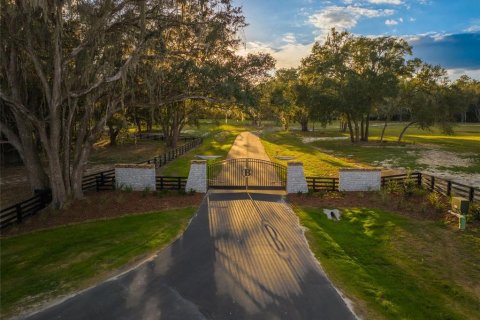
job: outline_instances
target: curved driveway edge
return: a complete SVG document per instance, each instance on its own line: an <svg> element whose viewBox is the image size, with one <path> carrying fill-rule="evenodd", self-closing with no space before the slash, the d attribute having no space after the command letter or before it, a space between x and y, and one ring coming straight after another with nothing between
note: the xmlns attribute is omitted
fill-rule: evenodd
<svg viewBox="0 0 480 320"><path fill-rule="evenodd" d="M297 218L288 205L283 202L281 195L238 193L212 193L207 196L184 234L155 258L126 273L83 292L57 305L30 316L29 319L211 319L354 319L355 317L327 278L310 252Z"/></svg>

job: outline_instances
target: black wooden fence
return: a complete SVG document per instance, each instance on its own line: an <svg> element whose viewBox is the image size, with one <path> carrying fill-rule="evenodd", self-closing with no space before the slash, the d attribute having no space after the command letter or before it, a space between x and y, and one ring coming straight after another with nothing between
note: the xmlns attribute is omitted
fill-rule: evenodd
<svg viewBox="0 0 480 320"><path fill-rule="evenodd" d="M51 194L47 191L41 191L31 198L1 210L0 211L0 230L13 224L20 223L27 217L33 215L47 206L51 201ZM94 191L115 190L115 169L110 169L104 171L91 174L84 176L82 182L82 189L85 191ZM155 163L157 168L162 166L201 144L204 140L201 138L189 139L189 141L183 145L168 151L162 155L150 159L138 163ZM157 190L180 190L185 188L187 177L178 177L156 176L156 186Z"/></svg>
<svg viewBox="0 0 480 320"><path fill-rule="evenodd" d="M402 174L383 176L381 178L381 183L382 187L392 182L403 183L408 180L412 181L418 185L423 187L430 191L439 193L448 196L460 196L465 198L472 202L476 202L480 201L480 188L466 185L427 174L419 172L415 172L408 174ZM306 177L309 190L314 192L323 191L338 191L338 178L324 177Z"/></svg>
<svg viewBox="0 0 480 320"><path fill-rule="evenodd" d="M308 188L310 190L314 192L325 191L337 191L338 189L338 185L339 179L337 178L331 177L333 178L327 177L306 177Z"/></svg>

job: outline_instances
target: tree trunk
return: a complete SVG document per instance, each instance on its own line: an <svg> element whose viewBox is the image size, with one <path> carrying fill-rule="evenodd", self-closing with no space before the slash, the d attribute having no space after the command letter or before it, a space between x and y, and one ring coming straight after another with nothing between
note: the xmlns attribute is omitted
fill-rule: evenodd
<svg viewBox="0 0 480 320"><path fill-rule="evenodd" d="M301 125L301 130L302 132L306 132L310 131L308 129L308 117L304 116L302 116L299 121L299 122Z"/></svg>
<svg viewBox="0 0 480 320"><path fill-rule="evenodd" d="M388 124L388 119L386 119L382 130L380 141L380 143L382 143L384 138L384 134Z"/></svg>
<svg viewBox="0 0 480 320"><path fill-rule="evenodd" d="M360 126L360 140L363 141L364 141L364 119L363 114L361 119Z"/></svg>
<svg viewBox="0 0 480 320"><path fill-rule="evenodd" d="M404 134L408 128L412 125L416 123L416 121L414 121L409 123L404 127L404 128L400 134L398 139L398 143L400 143L402 139Z"/></svg>
<svg viewBox="0 0 480 320"><path fill-rule="evenodd" d="M368 142L369 140L369 113L367 113L365 123L364 140L364 141Z"/></svg>
<svg viewBox="0 0 480 320"><path fill-rule="evenodd" d="M355 142L354 135L354 131L353 131L351 118L349 114L347 114L347 124L349 131L350 135L350 139L353 144Z"/></svg>
<svg viewBox="0 0 480 320"><path fill-rule="evenodd" d="M109 145L111 146L115 146L117 145L117 141L116 140L120 131L120 129L119 128L115 129L113 126L109 125L109 137L110 141Z"/></svg>
<svg viewBox="0 0 480 320"><path fill-rule="evenodd" d="M136 118L135 121L137 128L137 132L140 133L142 132L141 121L140 119Z"/></svg>
<svg viewBox="0 0 480 320"><path fill-rule="evenodd" d="M354 119L353 118L354 130L354 143L359 142L360 132L359 134L359 129L358 120Z"/></svg>

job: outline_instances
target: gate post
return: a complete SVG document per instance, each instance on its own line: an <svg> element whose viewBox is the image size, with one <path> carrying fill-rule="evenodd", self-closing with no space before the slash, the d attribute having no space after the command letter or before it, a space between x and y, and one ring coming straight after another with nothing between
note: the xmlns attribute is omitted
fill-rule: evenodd
<svg viewBox="0 0 480 320"><path fill-rule="evenodd" d="M287 193L308 193L308 187L304 172L303 166L303 162L288 162L287 173Z"/></svg>
<svg viewBox="0 0 480 320"><path fill-rule="evenodd" d="M192 160L191 163L189 174L185 188L185 191L188 192L192 191L200 193L207 193L207 160Z"/></svg>

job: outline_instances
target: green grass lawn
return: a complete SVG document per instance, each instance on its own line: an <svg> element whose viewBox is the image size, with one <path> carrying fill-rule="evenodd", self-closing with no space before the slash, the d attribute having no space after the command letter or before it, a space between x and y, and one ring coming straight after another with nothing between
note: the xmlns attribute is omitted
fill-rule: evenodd
<svg viewBox="0 0 480 320"><path fill-rule="evenodd" d="M480 319L480 238L472 233L455 231L438 222L417 220L399 215L372 209L344 209L342 220L338 222L328 220L319 208L304 208L295 208L303 226L307 228L306 235L312 250L333 283L355 302L357 312L367 319Z"/></svg>
<svg viewBox="0 0 480 320"><path fill-rule="evenodd" d="M231 147L237 135L243 131L250 130L242 125L232 125L224 124L214 127L210 127L211 131L200 146L160 168L160 174L170 176L188 176L190 167L191 160L199 160L195 155L219 155L224 159Z"/></svg>
<svg viewBox="0 0 480 320"><path fill-rule="evenodd" d="M346 157L355 161L371 165L377 165L386 160L395 167L409 168L419 170L424 169L429 166L418 162L422 152L431 149L436 149L457 154L460 158L468 158L472 160L470 166L461 166L451 165L437 168L457 172L480 173L480 129L480 125L465 125L461 124L454 126L454 135L445 135L437 127L430 130L424 130L414 127L409 128L405 135L401 146L397 142L398 136L406 123L390 123L386 130L385 139L386 143L378 144L382 129L383 123L379 122L372 122L370 129L370 143L351 144L349 140L317 141L310 143L314 146L326 150L333 155L340 157ZM349 136L339 132L338 125L333 124L323 128L317 127L315 132L303 133L296 130L292 135L325 137L336 136Z"/></svg>
<svg viewBox="0 0 480 320"><path fill-rule="evenodd" d="M0 313L5 316L32 305L88 286L105 278L114 270L147 254L159 250L172 242L186 227L195 210L194 208L183 209L126 216L113 219L79 224L47 230L1 239L1 272Z"/></svg>
<svg viewBox="0 0 480 320"><path fill-rule="evenodd" d="M304 144L300 139L299 135L291 132L277 131L279 132L266 132L261 135L262 142L267 153L272 161L286 165L287 161L275 159L277 155L286 156L293 156L295 161L299 161L303 162L305 174L307 176L336 176L338 173L338 169L344 167L354 167L353 163L345 159L335 157L318 150L313 146L308 144Z"/></svg>

